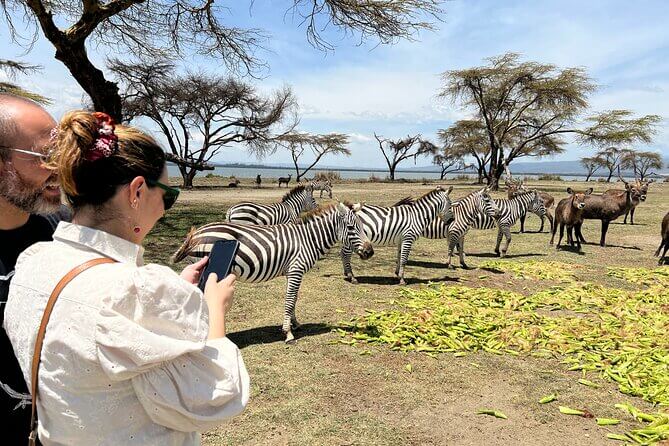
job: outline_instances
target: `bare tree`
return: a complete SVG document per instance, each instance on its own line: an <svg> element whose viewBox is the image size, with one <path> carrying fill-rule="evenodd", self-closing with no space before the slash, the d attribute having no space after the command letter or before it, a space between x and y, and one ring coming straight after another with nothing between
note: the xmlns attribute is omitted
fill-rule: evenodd
<svg viewBox="0 0 669 446"><path fill-rule="evenodd" d="M178 75L170 63L126 64L116 61L111 65L123 88L124 107L127 119L145 116L157 124L166 138L169 148L169 160L177 164L183 179L183 187L191 187L193 179L198 171L210 169L209 161L223 148L235 144L244 144L252 153L261 156L273 150L276 138L293 130L297 120L295 113L296 105L290 88L276 91L269 97L261 96L253 86L235 79L207 75L202 73Z"/></svg>
<svg viewBox="0 0 669 446"><path fill-rule="evenodd" d="M603 166L602 160L596 156L594 157L585 157L581 158L580 163L587 171L587 176L585 181L588 182L594 173L598 170Z"/></svg>
<svg viewBox="0 0 669 446"><path fill-rule="evenodd" d="M308 173L326 154L351 156L351 152L346 146L349 140L347 135L338 133L322 134L312 134L304 132L292 132L278 137L276 140L278 144L284 147L290 152L296 172L296 181L300 181L302 177ZM302 168L299 165L299 161L307 149L315 157L309 166Z"/></svg>
<svg viewBox="0 0 669 446"><path fill-rule="evenodd" d="M450 146L453 152L463 158L468 157L472 157L476 163L474 166L477 170L478 176L478 184L482 184L487 175L487 167L490 161L491 154L484 127L479 120L461 120L456 122L447 129L438 131L439 139L444 146Z"/></svg>
<svg viewBox="0 0 669 446"><path fill-rule="evenodd" d="M41 67L24 63L23 62L0 59L0 70L6 73L12 82L8 82L0 81L0 93L5 93L26 98L42 104L50 104L51 102L48 98L26 90L13 82L17 74L27 74L41 69Z"/></svg>
<svg viewBox="0 0 669 446"><path fill-rule="evenodd" d="M650 169L661 169L663 166L663 161L661 155L657 153L648 151L634 151L632 150L627 152L623 161L624 166L630 168L634 171L635 177L643 182L647 176Z"/></svg>
<svg viewBox="0 0 669 446"><path fill-rule="evenodd" d="M582 129L577 125L581 115L588 110L588 96L595 90L596 86L581 67L560 69L553 65L534 62L521 62L516 53L509 53L487 59L488 65L460 70L451 70L443 74L444 85L439 96L468 105L484 127L491 154L487 175L489 184L496 190L504 166L520 156L543 156L561 152L565 142L561 135L573 134L579 142L604 146L608 144L628 144L639 141L648 141L655 132L655 126L660 120L660 116L650 115L639 118L630 118L631 112L624 110L609 111L590 117L588 127Z"/></svg>
<svg viewBox="0 0 669 446"><path fill-rule="evenodd" d="M375 133L375 137L389 169L389 177L391 181L395 181L395 175L397 167L400 163L408 159L413 158L415 163L418 156L435 155L438 150L436 145L429 141L422 139L421 135L409 136L405 138L397 140L393 140L380 137Z"/></svg>
<svg viewBox="0 0 669 446"><path fill-rule="evenodd" d="M1 0L0 4L13 41L30 49L41 32L54 46L56 59L62 62L90 98L95 109L106 112L119 120L122 114L122 103L118 88L89 58L87 47L105 47L117 53L136 57L145 62L157 58L180 58L189 53L195 53L216 58L228 68L239 72L254 73L266 64L257 55L269 37L262 30L231 27L224 24L228 8L210 0ZM437 19L442 12L439 6L440 0L361 1L337 0L294 0L287 11L300 15L307 24L307 39L318 47L331 48L321 34L329 24L347 33L359 34L361 41L374 37L382 43L390 43L398 39L410 39L420 30L433 27L424 17ZM17 30L26 27L32 31L28 39Z"/></svg>

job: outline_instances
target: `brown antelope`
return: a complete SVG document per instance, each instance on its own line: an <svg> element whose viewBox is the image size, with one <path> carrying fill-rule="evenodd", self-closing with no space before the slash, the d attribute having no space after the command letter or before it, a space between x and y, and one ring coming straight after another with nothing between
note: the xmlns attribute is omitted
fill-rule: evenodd
<svg viewBox="0 0 669 446"><path fill-rule="evenodd" d="M631 208L634 203L639 203L640 199L640 191L632 187L632 185L620 178L625 185L625 190L615 194L589 195L585 201L585 207L582 214L583 219L596 220L601 220L601 229L600 246L605 246L605 241L610 222L616 219L627 212ZM581 231L582 222L575 226L576 237L583 243L586 243Z"/></svg>
<svg viewBox="0 0 669 446"><path fill-rule="evenodd" d="M280 188L281 186L281 184L286 184L287 187L288 185L291 180L292 174L289 174L288 177L279 177L278 180L278 184Z"/></svg>
<svg viewBox="0 0 669 446"><path fill-rule="evenodd" d="M644 181L635 178L635 183L632 187L634 191L638 191L640 203L646 201L649 185L654 180ZM628 214L630 217L630 224L634 225L634 215L635 209L639 203L639 202L633 202L631 207L625 214L623 224L627 224L627 220ZM605 190L604 194L616 195L621 193L625 191L617 189L610 189L606 191Z"/></svg>
<svg viewBox="0 0 669 446"><path fill-rule="evenodd" d="M669 212L667 212L663 219L661 227L661 232L662 240L654 256L660 257L660 258L657 264L662 265L666 260L666 254L669 249ZM660 251L663 249L662 255L660 256Z"/></svg>
<svg viewBox="0 0 669 446"><path fill-rule="evenodd" d="M505 164L506 181L505 182L507 189L508 198L511 199L518 195L519 193L528 191L522 179L518 180L514 180L507 165ZM545 192L537 191L539 197L543 202L545 210L545 215L549 220L551 231L553 227L553 216L549 211L552 207L556 199L551 195ZM544 214L536 212L532 209L528 210L538 215L541 219L541 226L538 232L543 232L544 224ZM524 234L525 230L524 227L526 215L526 213L520 216L520 232Z"/></svg>
<svg viewBox="0 0 669 446"><path fill-rule="evenodd" d="M592 193L593 189L589 188L584 192L576 192L570 186L567 190L571 197L562 199L556 207L554 223L552 229L551 246L554 242L554 238L559 224L560 228L560 233L556 249L559 249L564 233L565 225L567 228L567 236L569 245L573 247L575 241L579 251L581 251L581 243L579 239L572 236L572 230L575 226L583 221L583 210L586 206L585 201L586 197Z"/></svg>

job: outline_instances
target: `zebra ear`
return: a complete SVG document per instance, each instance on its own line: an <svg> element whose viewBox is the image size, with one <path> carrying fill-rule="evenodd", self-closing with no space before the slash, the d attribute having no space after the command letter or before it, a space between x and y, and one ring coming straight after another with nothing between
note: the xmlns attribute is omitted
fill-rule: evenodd
<svg viewBox="0 0 669 446"><path fill-rule="evenodd" d="M449 196L451 192L452 192L454 187L451 185L446 192L446 195Z"/></svg>
<svg viewBox="0 0 669 446"><path fill-rule="evenodd" d="M338 201L337 208L338 212L340 213L344 213L348 211L348 207L341 202L337 200Z"/></svg>
<svg viewBox="0 0 669 446"><path fill-rule="evenodd" d="M353 204L352 210L355 212L357 212L361 209L363 205L360 203L357 203Z"/></svg>

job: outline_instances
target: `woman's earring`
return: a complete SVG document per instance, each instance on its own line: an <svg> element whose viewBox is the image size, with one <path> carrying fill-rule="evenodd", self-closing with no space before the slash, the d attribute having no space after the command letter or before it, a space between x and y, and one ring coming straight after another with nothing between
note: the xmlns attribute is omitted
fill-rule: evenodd
<svg viewBox="0 0 669 446"><path fill-rule="evenodd" d="M133 230L135 233L139 233L141 229L139 226L135 226Z"/></svg>
<svg viewBox="0 0 669 446"><path fill-rule="evenodd" d="M137 208L137 201L136 199L134 200L133 201L131 205L132 208L135 209Z"/></svg>

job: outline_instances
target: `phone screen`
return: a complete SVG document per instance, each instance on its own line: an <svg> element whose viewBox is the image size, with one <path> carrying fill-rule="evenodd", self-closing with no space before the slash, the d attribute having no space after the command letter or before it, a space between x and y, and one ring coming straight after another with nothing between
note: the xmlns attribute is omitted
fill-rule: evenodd
<svg viewBox="0 0 669 446"><path fill-rule="evenodd" d="M219 240L214 243L210 253L208 262L199 280L198 286L203 292L208 277L210 273L216 273L219 281L225 278L230 273L232 266L239 244L238 240Z"/></svg>

